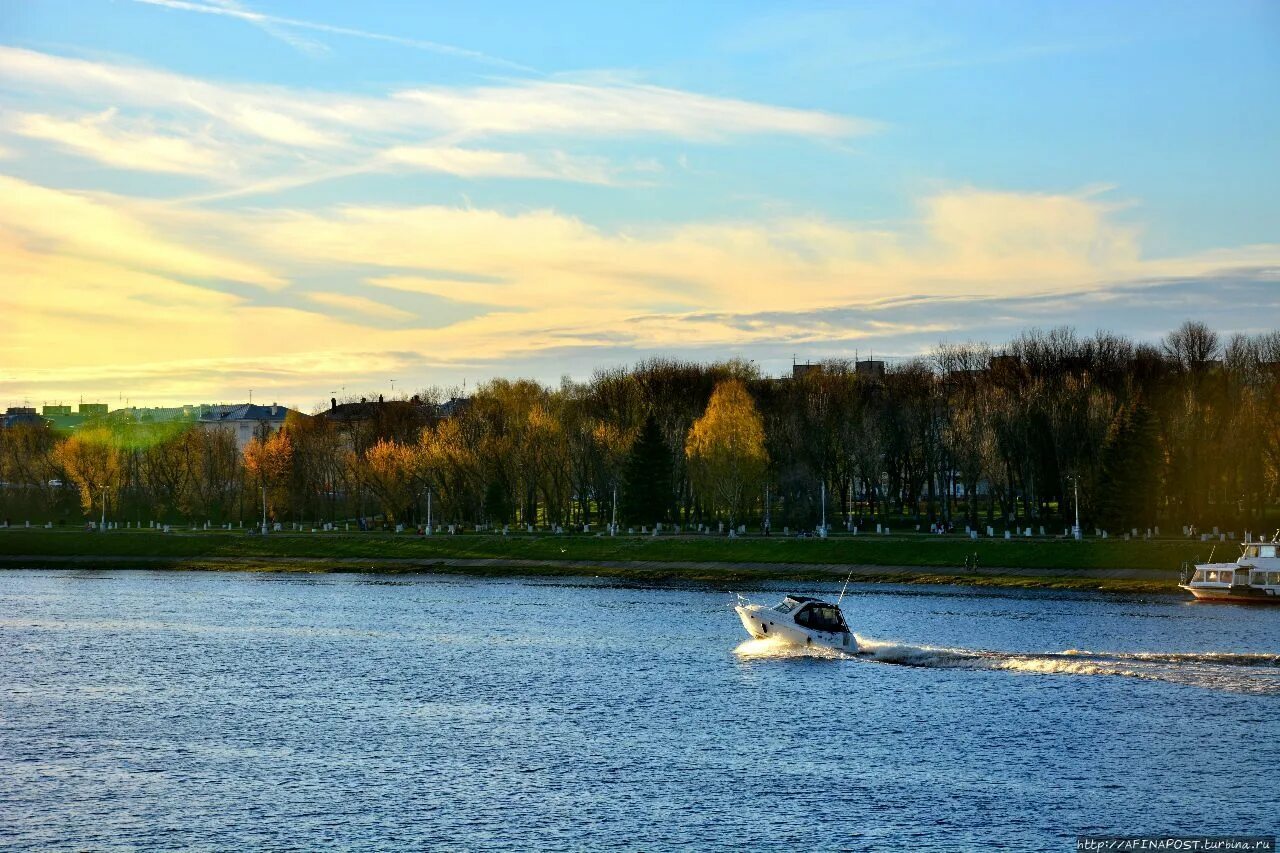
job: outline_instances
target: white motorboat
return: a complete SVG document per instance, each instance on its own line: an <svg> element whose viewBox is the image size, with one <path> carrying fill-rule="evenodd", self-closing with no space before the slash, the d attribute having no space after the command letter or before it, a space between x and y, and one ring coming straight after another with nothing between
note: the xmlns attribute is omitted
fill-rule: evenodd
<svg viewBox="0 0 1280 853"><path fill-rule="evenodd" d="M1280 544L1274 539L1269 543L1252 543L1244 546L1240 557L1234 563L1207 563L1194 565L1194 574L1185 573L1179 587L1189 592L1199 600L1225 602L1280 604Z"/></svg>
<svg viewBox="0 0 1280 853"><path fill-rule="evenodd" d="M818 646L856 654L858 647L856 639L848 628L839 605L808 596L787 595L782 602L772 607L741 601L735 609L748 633L755 639L771 639L802 646Z"/></svg>

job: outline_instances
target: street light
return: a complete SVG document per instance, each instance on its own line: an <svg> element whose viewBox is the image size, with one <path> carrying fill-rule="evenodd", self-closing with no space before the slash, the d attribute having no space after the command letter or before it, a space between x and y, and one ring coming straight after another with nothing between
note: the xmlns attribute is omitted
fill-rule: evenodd
<svg viewBox="0 0 1280 853"><path fill-rule="evenodd" d="M825 538L827 534L825 519L825 504L826 500L825 489L825 480L823 480L820 487L821 497L821 529L820 534L822 538Z"/></svg>
<svg viewBox="0 0 1280 853"><path fill-rule="evenodd" d="M1073 483L1074 508L1075 512L1075 522L1072 531L1073 539L1078 540L1082 539L1079 516L1078 485L1078 475L1073 474L1069 476Z"/></svg>

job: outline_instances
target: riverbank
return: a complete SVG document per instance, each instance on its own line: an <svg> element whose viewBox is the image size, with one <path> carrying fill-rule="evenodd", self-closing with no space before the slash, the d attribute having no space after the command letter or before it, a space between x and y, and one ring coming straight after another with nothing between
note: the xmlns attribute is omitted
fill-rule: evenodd
<svg viewBox="0 0 1280 853"><path fill-rule="evenodd" d="M0 530L0 568L54 567L293 572L429 572L480 575L604 576L646 582L684 581L732 584L773 581L826 581L852 574L857 581L1173 593L1182 561L1207 558L1209 545L1183 540L1125 541L1115 539L1075 541L1057 539L979 540L936 536L834 536L826 540L773 537L722 538L691 535L656 537L573 535L508 536L477 534L430 537L369 533L294 533L259 536L227 531L171 533L119 530L103 534L26 528Z"/></svg>

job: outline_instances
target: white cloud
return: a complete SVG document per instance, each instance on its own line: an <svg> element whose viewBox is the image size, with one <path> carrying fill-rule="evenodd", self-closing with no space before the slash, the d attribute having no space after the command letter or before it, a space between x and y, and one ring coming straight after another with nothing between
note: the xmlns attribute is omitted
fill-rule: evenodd
<svg viewBox="0 0 1280 853"><path fill-rule="evenodd" d="M109 110L101 114L74 119L65 119L43 114L19 114L10 120L14 132L25 137L47 141L95 160L122 169L210 176L232 177L237 169L235 159L218 145L200 141L196 135L181 136L157 133L145 128L138 130L126 130L114 126L115 110Z"/></svg>
<svg viewBox="0 0 1280 853"><path fill-rule="evenodd" d="M384 162L426 171L440 172L468 178L494 177L507 178L547 179L604 185L616 183L618 179L607 163L600 158L574 157L561 152L553 152L540 156L532 156L526 153L445 146L396 146L384 152L382 158Z"/></svg>
<svg viewBox="0 0 1280 853"><path fill-rule="evenodd" d="M743 347L858 346L859 340L925 339L956 333L962 307L977 297L1047 301L1067 294L1106 293L1117 282L1194 275L1238 265L1280 266L1280 246L1261 246L1186 258L1144 259L1136 233L1105 200L1088 193L1061 195L997 193L961 188L921 200L918 222L892 231L815 217L606 230L547 209L516 214L438 206L338 206L312 211L216 211L54 191L5 178L0 184L0 272L17 287L0 295L0 309L17 319L2 346L13 383L65 385L77 375L96 376L99 353L112 350L121 375L134 375L134 365L164 363L167 354L188 379L137 375L172 398L205 398L227 380L214 365L242 356L243 341L253 341L261 371L327 398L325 384L367 360L352 353L382 352L390 362L487 363L496 371L520 371L532 360L567 352L723 352ZM273 295L269 305L192 286L190 279L241 274L241 280L264 279L267 269L301 283L317 271L341 270L354 284L317 293L298 283ZM440 324L441 313L419 314L372 298L368 288L449 299L458 321ZM890 299L955 307L955 322L943 306L914 321L886 315Z"/></svg>
<svg viewBox="0 0 1280 853"><path fill-rule="evenodd" d="M240 194L270 192L338 174L417 167L473 178L535 178L597 184L623 183L620 176L653 170L653 163L613 164L564 149L588 138L657 137L719 143L746 136L775 135L819 139L841 138L873 131L873 123L819 111L795 109L607 79L582 82L516 80L486 86L409 88L379 97L211 81L150 68L70 58L13 47L0 47L0 90L9 93L0 103L21 117L9 123L11 132L56 142L64 150L115 167L200 175L220 185L238 179ZM462 146L460 141L488 137L520 139L520 149ZM38 110L21 106L39 95Z"/></svg>
<svg viewBox="0 0 1280 853"><path fill-rule="evenodd" d="M258 264L242 261L225 253L190 246L197 239L190 236L171 238L124 209L123 205L82 194L51 189L0 175L0 226L58 254L107 261L141 271L171 274L203 280L228 280L272 288L283 286L284 281Z"/></svg>
<svg viewBox="0 0 1280 853"><path fill-rule="evenodd" d="M794 109L613 80L592 83L532 81L509 85L466 88L429 87L397 92L393 97L421 108L420 121L472 135L548 133L610 136L623 135L653 135L708 141L743 135L794 135L818 138L839 138L874 132L876 123L815 111Z"/></svg>

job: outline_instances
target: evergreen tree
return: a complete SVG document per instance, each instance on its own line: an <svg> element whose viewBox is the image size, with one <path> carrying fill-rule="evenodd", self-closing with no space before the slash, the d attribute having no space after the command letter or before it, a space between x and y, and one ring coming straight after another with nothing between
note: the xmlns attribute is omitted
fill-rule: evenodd
<svg viewBox="0 0 1280 853"><path fill-rule="evenodd" d="M1136 527L1141 529L1153 524L1156 483L1160 462L1157 426L1151 409L1139 402L1119 412L1116 424L1102 450L1100 487L1099 520L1104 528L1120 532Z"/></svg>
<svg viewBox="0 0 1280 853"><path fill-rule="evenodd" d="M671 451L664 440L654 415L650 412L629 453L623 475L623 485L619 508L623 519L630 523L648 525L668 519L672 500L672 488Z"/></svg>
<svg viewBox="0 0 1280 853"><path fill-rule="evenodd" d="M487 521L492 524L509 524L512 513L512 508L505 483L497 479L491 479L487 485L484 497L484 510Z"/></svg>

